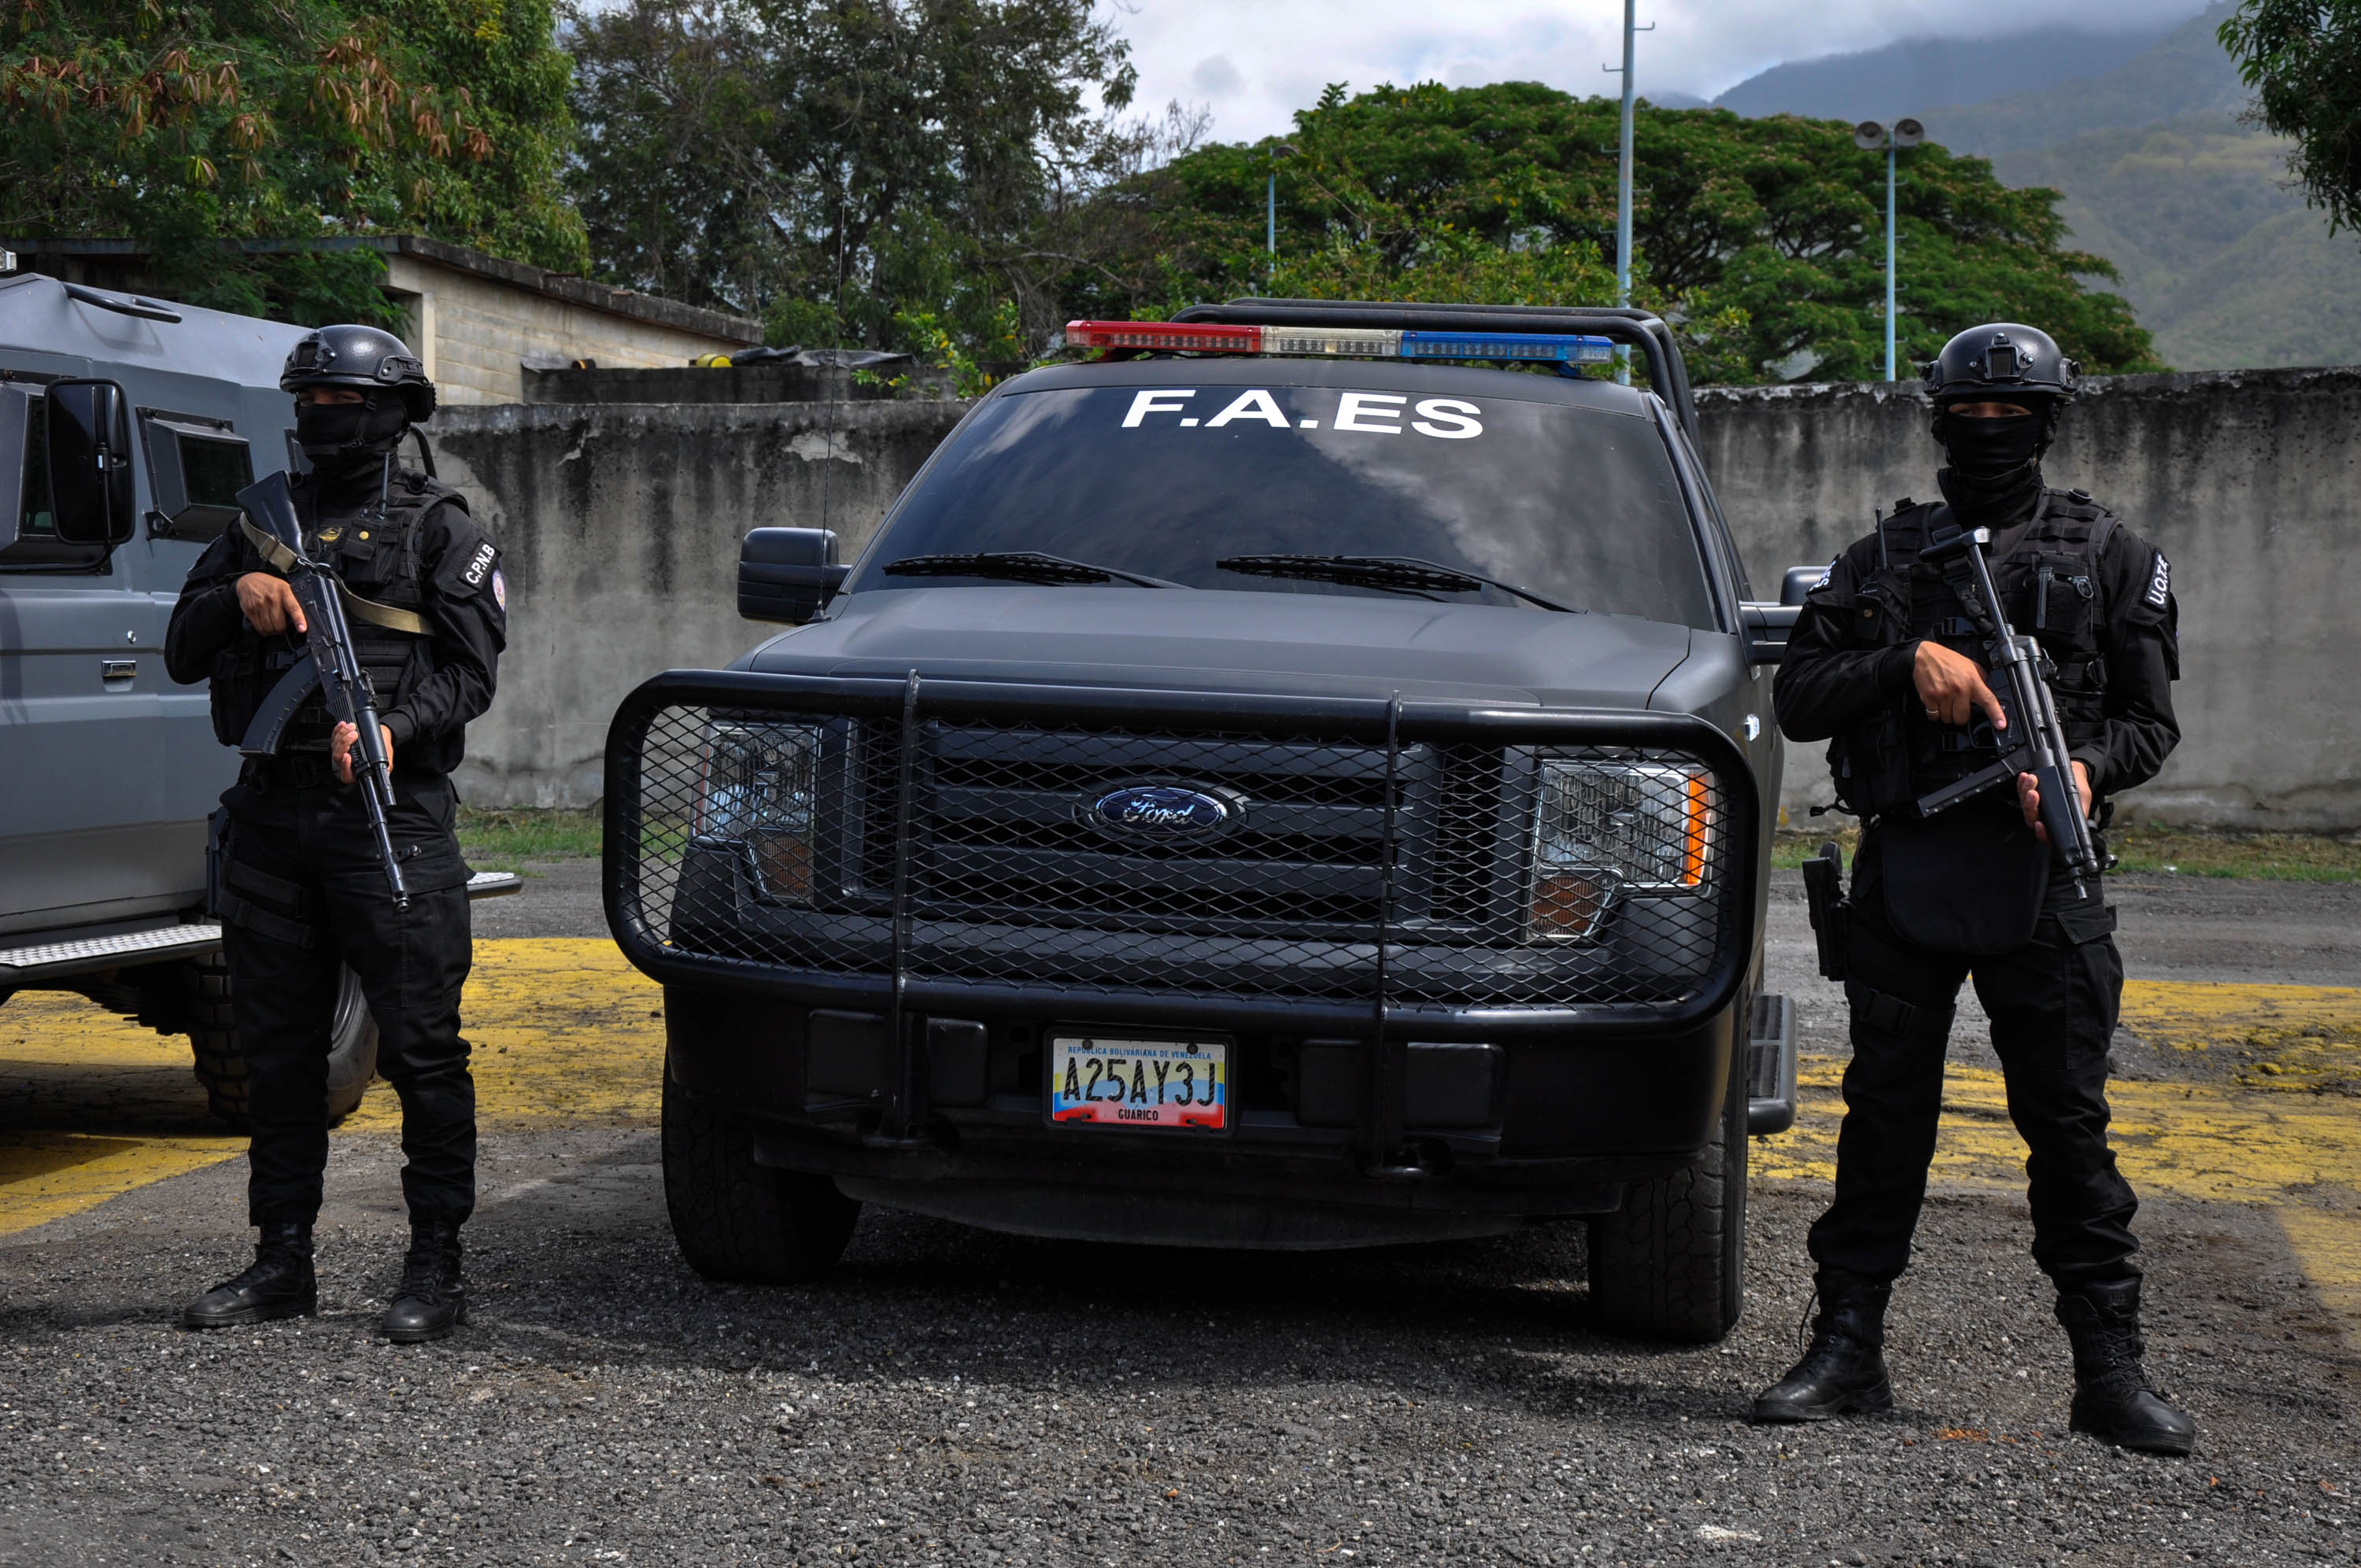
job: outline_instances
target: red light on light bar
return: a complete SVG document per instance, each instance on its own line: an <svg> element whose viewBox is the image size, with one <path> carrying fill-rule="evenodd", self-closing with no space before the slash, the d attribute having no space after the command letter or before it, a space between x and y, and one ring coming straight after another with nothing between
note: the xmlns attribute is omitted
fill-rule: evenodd
<svg viewBox="0 0 2361 1568"><path fill-rule="evenodd" d="M1066 324L1066 342L1069 347L1083 348L1247 353L1258 352L1261 330L1260 326L1093 321L1074 321Z"/></svg>

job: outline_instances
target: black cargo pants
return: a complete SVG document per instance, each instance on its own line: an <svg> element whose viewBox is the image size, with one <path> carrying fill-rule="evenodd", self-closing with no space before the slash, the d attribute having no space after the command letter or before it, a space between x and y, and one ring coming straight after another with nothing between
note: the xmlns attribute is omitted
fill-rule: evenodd
<svg viewBox="0 0 2361 1568"><path fill-rule="evenodd" d="M477 1138L468 1044L459 1036L459 997L472 961L467 875L453 829L456 796L447 777L395 773L397 805L389 824L411 896L406 912L394 907L358 789L321 780L322 763L307 757L302 771L289 762L253 764L222 798L232 826L221 876L225 948L233 980L233 1014L249 1070L249 1221L257 1225L316 1219L328 1151L326 1072L340 963L352 966L379 1030L378 1070L394 1087L402 1107L403 1192L412 1220L463 1221L472 1212Z"/></svg>
<svg viewBox="0 0 2361 1568"><path fill-rule="evenodd" d="M1853 1057L1842 1081L1847 1110L1839 1134L1835 1200L1808 1234L1815 1263L1890 1281L1906 1267L1936 1141L1946 1050L1959 987L1971 972L2004 1073L2008 1110L2025 1145L2036 1261L2061 1289L2138 1277L2131 1224L2137 1204L2108 1146L2107 1052L2118 1015L2124 970L2113 939L2114 915L2095 881L2080 902L2064 876L2054 877L2039 920L2027 945L2008 954L1971 958L1916 947L1894 933L1885 916L1877 840L1872 832L1856 864L1848 964Z"/></svg>

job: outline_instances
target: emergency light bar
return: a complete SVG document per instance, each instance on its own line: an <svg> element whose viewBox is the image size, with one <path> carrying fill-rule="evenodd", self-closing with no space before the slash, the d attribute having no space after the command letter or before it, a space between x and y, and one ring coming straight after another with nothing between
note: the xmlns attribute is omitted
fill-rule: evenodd
<svg viewBox="0 0 2361 1568"><path fill-rule="evenodd" d="M1074 321L1066 325L1065 345L1075 348L1240 354L1267 356L1508 360L1575 366L1612 364L1616 346L1609 338L1587 335L1161 323Z"/></svg>

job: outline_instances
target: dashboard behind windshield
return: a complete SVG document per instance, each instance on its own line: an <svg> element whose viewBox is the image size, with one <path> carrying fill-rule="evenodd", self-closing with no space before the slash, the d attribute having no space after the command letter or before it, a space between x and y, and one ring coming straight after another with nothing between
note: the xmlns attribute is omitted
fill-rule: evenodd
<svg viewBox="0 0 2361 1568"><path fill-rule="evenodd" d="M1062 387L995 397L962 427L898 507L849 587L855 592L1001 579L887 576L885 565L911 556L1031 551L1201 588L1393 597L1391 590L1224 571L1215 561L1238 555L1334 554L1408 557L1499 579L1573 607L1710 629L1716 622L1697 541L1664 441L1647 421L1624 413L1499 396L1330 386ZM1432 595L1451 602L1520 605L1515 597L1489 588Z"/></svg>

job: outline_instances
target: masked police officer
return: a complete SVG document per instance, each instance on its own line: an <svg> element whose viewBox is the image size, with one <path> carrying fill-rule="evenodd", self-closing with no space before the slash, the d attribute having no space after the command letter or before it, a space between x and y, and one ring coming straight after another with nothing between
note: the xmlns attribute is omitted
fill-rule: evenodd
<svg viewBox="0 0 2361 1568"><path fill-rule="evenodd" d="M249 1070L250 1222L261 1230L254 1266L185 1308L187 1327L220 1327L313 1312L316 1304L312 1238L328 1150L326 1074L340 963L355 970L379 1031L379 1069L400 1096L412 1245L382 1329L399 1342L446 1336L466 1316L459 1232L474 1203L475 1099L457 1007L471 959L467 877L454 832L456 796L447 773L462 759L464 726L489 707L505 632L505 587L497 551L455 490L396 463L401 438L436 406L423 364L395 336L372 327L342 324L313 332L291 352L280 385L296 395L296 437L312 467L291 484L308 554L335 572L392 762L391 839L411 894L406 910L390 897L361 791L353 785L353 728L332 723L317 696L298 716L280 756L249 759L222 801L227 822L217 895L233 987L233 1015ZM167 664L176 681L209 680L215 733L236 745L270 688L304 653L302 616L291 590L244 528L233 527L197 560L169 623Z"/></svg>
<svg viewBox="0 0 2361 1568"><path fill-rule="evenodd" d="M1809 1233L1820 1307L1807 1354L1754 1405L1758 1420L1805 1421L1893 1403L1882 1352L1890 1285L1907 1264L1936 1137L1944 1060L1959 985L1971 973L2004 1069L2012 1119L2026 1143L2035 1258L2058 1288L2057 1316L2070 1340L2076 1380L2070 1425L2129 1447L2185 1454L2194 1425L2145 1383L2132 1193L2107 1145L2106 1069L2123 980L2113 913L2095 882L2081 899L2045 839L2030 777L1927 820L1914 811L1918 797L1990 765L2004 711L1982 675L1979 636L1954 590L1920 553L1961 529L1988 528L1993 575L2014 629L2037 637L2056 668L2053 687L2086 812L2155 774L2179 739L2169 685L2178 674L2177 615L2166 559L2083 492L2045 488L2040 463L2075 388L2076 366L2039 330L2002 323L1959 334L1927 369L1936 435L1949 461L1937 475L1943 502L1907 501L1838 559L1806 602L1775 685L1778 722L1795 740L1828 740L1838 795L1863 823L1847 912L1851 1041L1834 1201Z"/></svg>

